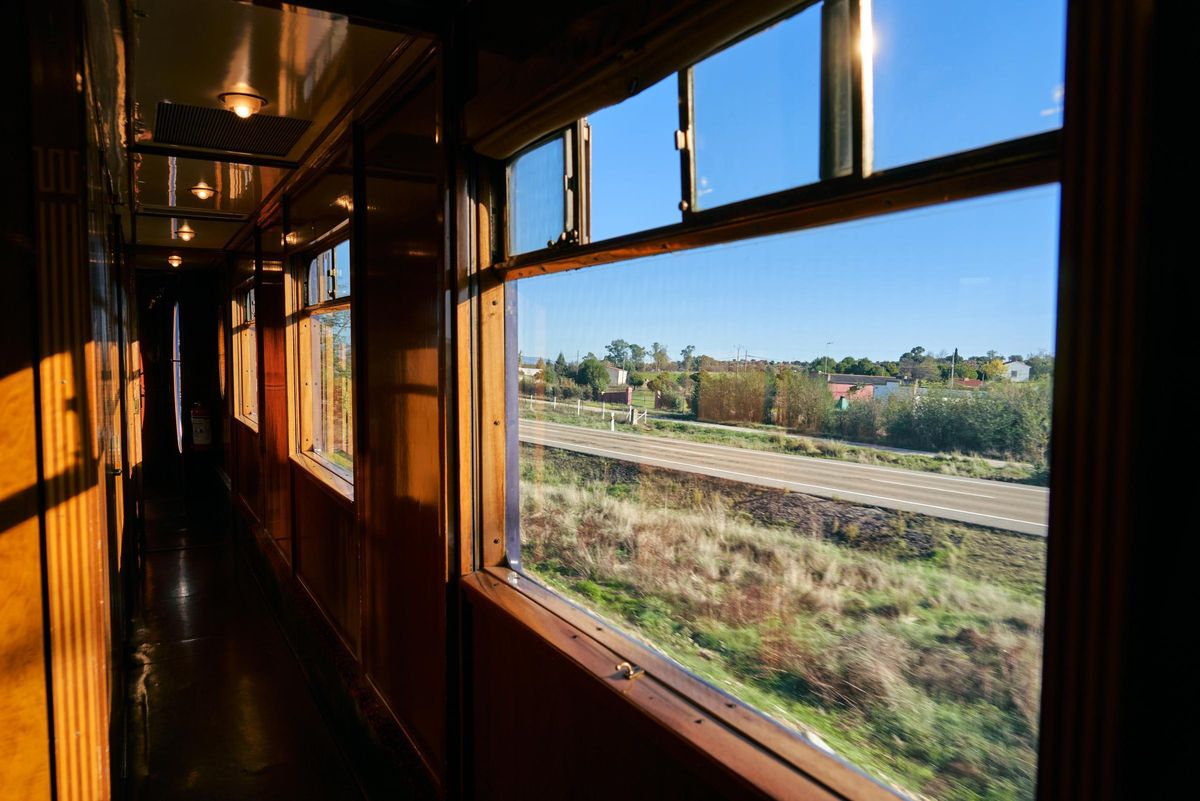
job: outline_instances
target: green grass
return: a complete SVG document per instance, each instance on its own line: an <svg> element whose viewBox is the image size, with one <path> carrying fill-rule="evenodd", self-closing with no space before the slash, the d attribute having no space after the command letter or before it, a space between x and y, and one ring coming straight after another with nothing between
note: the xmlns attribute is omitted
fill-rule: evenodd
<svg viewBox="0 0 1200 801"><path fill-rule="evenodd" d="M932 455L897 453L885 450L788 434L779 429L753 432L693 425L682 421L647 419L635 428L624 422L617 406L617 423L620 430L702 443L718 444L734 447L892 467L948 475L1046 486L1047 471L1025 463L1007 462L1000 468L981 458L958 454L942 454ZM520 417L608 430L610 415L586 410L576 415L574 401L564 401L556 408L538 404L531 410L527 401L520 406Z"/></svg>
<svg viewBox="0 0 1200 801"><path fill-rule="evenodd" d="M826 512L827 525L815 531L787 519L787 493L758 491L665 470L631 470L622 463L558 451L525 447L522 454L522 560L540 580L645 639L702 677L823 743L876 777L911 794L944 800L1033 798L1042 620L1041 587L1045 542L912 515L898 516L873 508L865 518L854 505L800 496L808 511Z"/></svg>

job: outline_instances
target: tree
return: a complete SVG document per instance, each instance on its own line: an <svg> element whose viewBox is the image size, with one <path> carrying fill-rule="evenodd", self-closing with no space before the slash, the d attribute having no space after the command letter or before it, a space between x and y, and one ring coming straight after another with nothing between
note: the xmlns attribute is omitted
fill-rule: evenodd
<svg viewBox="0 0 1200 801"><path fill-rule="evenodd" d="M667 370L670 366L670 361L666 345L654 341L652 348L652 357L654 364L654 368L660 372Z"/></svg>
<svg viewBox="0 0 1200 801"><path fill-rule="evenodd" d="M644 366L645 358L647 353L646 348L638 344L630 343L629 348L630 356L632 363L631 369L640 369Z"/></svg>
<svg viewBox="0 0 1200 801"><path fill-rule="evenodd" d="M556 373L561 376L565 376L568 371L568 365L564 354L560 351L554 363L554 368Z"/></svg>
<svg viewBox="0 0 1200 801"><path fill-rule="evenodd" d="M924 359L926 355L926 349L920 346L916 346L900 356L900 361L911 361L918 362Z"/></svg>
<svg viewBox="0 0 1200 801"><path fill-rule="evenodd" d="M681 357L680 367L683 372L690 372L692 364L692 357L696 349L694 345L688 345L680 351Z"/></svg>
<svg viewBox="0 0 1200 801"><path fill-rule="evenodd" d="M980 368L980 372L985 380L991 381L1003 377L1005 372L1004 363L998 356L994 356L989 360L984 362ZM991 350L990 355L996 352Z"/></svg>
<svg viewBox="0 0 1200 801"><path fill-rule="evenodd" d="M606 358L616 366L625 368L629 359L630 345L631 344L622 339L615 339L606 346Z"/></svg>
<svg viewBox="0 0 1200 801"><path fill-rule="evenodd" d="M1036 380L1042 378L1048 378L1053 376L1054 366L1054 356L1043 352L1029 356L1025 361L1031 366L1030 375L1030 380Z"/></svg>
<svg viewBox="0 0 1200 801"><path fill-rule="evenodd" d="M597 398L609 384L608 372L604 364L590 354L581 362L576 374L576 380L579 385L590 388L592 397Z"/></svg>

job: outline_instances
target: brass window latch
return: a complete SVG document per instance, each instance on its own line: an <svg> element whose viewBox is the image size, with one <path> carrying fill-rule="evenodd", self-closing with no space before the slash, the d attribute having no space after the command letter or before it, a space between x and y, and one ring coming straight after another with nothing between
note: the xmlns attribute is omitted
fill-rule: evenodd
<svg viewBox="0 0 1200 801"><path fill-rule="evenodd" d="M645 670L626 661L618 664L615 667L616 671L623 676L626 680L633 681L645 675Z"/></svg>

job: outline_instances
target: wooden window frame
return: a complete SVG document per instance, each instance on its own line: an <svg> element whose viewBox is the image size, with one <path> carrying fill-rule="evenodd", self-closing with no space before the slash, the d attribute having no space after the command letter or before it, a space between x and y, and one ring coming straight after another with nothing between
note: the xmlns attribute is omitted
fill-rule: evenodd
<svg viewBox="0 0 1200 801"><path fill-rule="evenodd" d="M352 242L350 221L346 220L305 246L303 250L287 255L288 268L285 272L285 295L287 323L286 362L289 379L289 449L291 461L306 471L348 503L354 501L354 470L346 471L313 451L312 394L314 385L311 329L313 316L323 313L344 310L352 312L352 294L313 304L308 303L306 282L309 263L318 254L333 250L344 242ZM354 378L354 361L352 357L351 391L355 393ZM353 348L353 325L350 333Z"/></svg>
<svg viewBox="0 0 1200 801"><path fill-rule="evenodd" d="M893 790L794 731L689 672L665 654L629 636L603 618L542 585L521 570L519 544L519 481L516 379L516 293L505 288L513 280L694 248L829 225L1060 182L1063 129L1031 135L873 173L869 75L865 81L860 55L850 59L848 79L854 88L850 126L835 130L823 121L823 141L851 143L851 171L827 171L820 182L702 210L693 209L694 161L691 151L691 64L679 69L682 221L593 243L584 236L539 250L508 257L507 164L478 159L474 187L462 192L473 238L462 246L460 276L474 288L459 321L467 333L457 350L460 397L469 398L470 431L460 438L460 486L472 489L462 522L462 561L468 595L497 605L648 715L657 716L650 703L632 691L631 684L606 663L592 664L578 654L581 644L645 670L646 683L690 711L686 716L661 719L664 725L685 739L695 738L695 724L708 721L723 740L701 746L717 761L772 796L790 796L806 787L838 797L870 801L898 798ZM860 13L869 14L869 0L837 0L836 5L851 12L850 41L858 40ZM577 163L583 165L582 187L587 185L588 139L584 128ZM587 189L575 197L576 220L586 226ZM750 763L734 752L747 741L754 747ZM823 151L822 166L834 160ZM801 3L788 16L812 5Z"/></svg>
<svg viewBox="0 0 1200 801"><path fill-rule="evenodd" d="M234 286L231 317L234 322L231 333L233 370L235 378L233 382L233 412L235 419L257 433L259 429L260 394L259 377L261 362L258 346L259 336L256 311L248 319L247 314L247 301L251 293L257 293L256 280L252 277ZM255 370L252 378L255 391L255 406L253 416L246 412L246 383L247 379L246 348L250 337L251 325L254 331L253 342L249 345L255 349Z"/></svg>

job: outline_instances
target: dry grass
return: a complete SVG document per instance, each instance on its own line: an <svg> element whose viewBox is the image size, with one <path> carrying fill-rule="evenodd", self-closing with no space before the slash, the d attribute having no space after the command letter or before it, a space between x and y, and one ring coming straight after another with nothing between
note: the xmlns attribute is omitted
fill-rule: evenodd
<svg viewBox="0 0 1200 801"><path fill-rule="evenodd" d="M612 496L606 484L526 482L522 482L522 552L524 563L550 583L629 626L715 682L740 690L777 716L820 735L844 755L915 794L957 799L1033 797L1042 619L1041 603L1008 587L952 572L931 561L894 559L754 521L730 509L720 494L708 493L688 510Z"/></svg>

